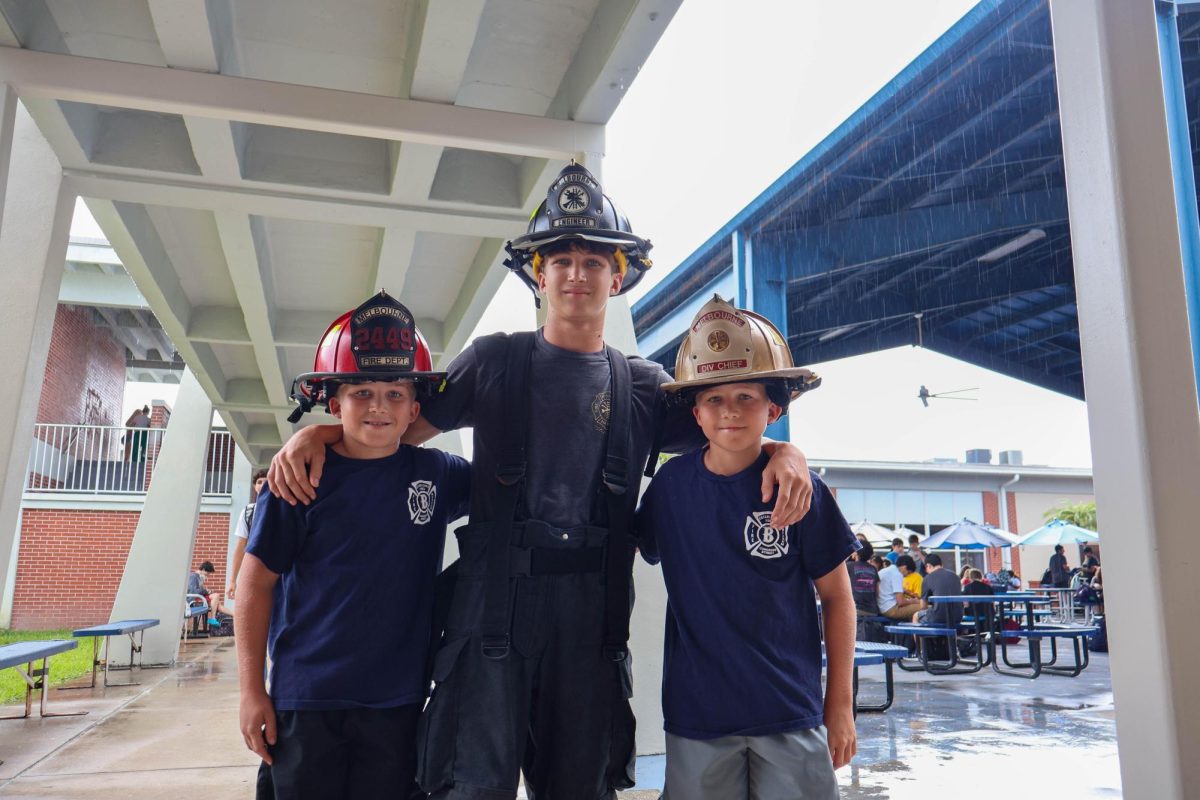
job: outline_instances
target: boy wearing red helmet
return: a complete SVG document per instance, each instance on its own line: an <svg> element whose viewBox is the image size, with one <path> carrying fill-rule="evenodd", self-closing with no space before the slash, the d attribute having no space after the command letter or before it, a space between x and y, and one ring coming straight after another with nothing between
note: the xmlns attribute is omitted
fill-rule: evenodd
<svg viewBox="0 0 1200 800"><path fill-rule="evenodd" d="M650 243L635 234L588 170L572 163L553 181L526 234L509 242L507 266L548 305L546 323L539 332L480 337L451 363L446 391L424 408L405 441L421 442L442 431L473 427L471 523L458 530L460 557L442 644L432 667L436 688L422 723L419 782L436 800L515 798L522 771L529 796L545 800L606 799L633 785L634 743L631 661L627 647L633 551L630 529L641 471L657 441L668 451L684 451L704 441L694 425L663 432L661 385L670 379L658 364L620 354L602 340L608 299L635 286L649 266ZM304 502L321 478L319 436L337 437L336 429L295 436L272 463L272 489ZM776 514L785 525L802 517L812 490L803 456L788 444L779 448L763 482L768 497L779 483Z"/></svg>
<svg viewBox="0 0 1200 800"><path fill-rule="evenodd" d="M445 375L430 371L429 354L405 307L382 292L335 322L321 340L314 372L298 377L292 391L304 411L321 404L342 421L343 438L327 450L324 480L311 505L296 508L265 492L259 498L237 588L237 643L241 689L240 725L247 746L263 758L259 796L295 798L422 797L414 781L417 720L427 694L426 673L435 578L440 568L447 523L466 513L470 466L460 457L399 443L420 412L419 397L442 385ZM268 642L271 659L269 694L262 678Z"/></svg>

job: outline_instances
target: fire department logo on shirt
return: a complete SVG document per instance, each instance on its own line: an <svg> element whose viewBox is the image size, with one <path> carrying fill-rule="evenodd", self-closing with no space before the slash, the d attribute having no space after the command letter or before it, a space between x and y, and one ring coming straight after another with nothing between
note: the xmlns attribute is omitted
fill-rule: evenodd
<svg viewBox="0 0 1200 800"><path fill-rule="evenodd" d="M436 486L430 481L419 480L412 483L409 488L408 495L408 506L413 524L424 525L431 520L436 502Z"/></svg>
<svg viewBox="0 0 1200 800"><path fill-rule="evenodd" d="M751 556L766 559L775 559L787 554L789 550L787 529L778 530L770 526L771 511L754 512L747 517L744 532L745 541L747 550Z"/></svg>

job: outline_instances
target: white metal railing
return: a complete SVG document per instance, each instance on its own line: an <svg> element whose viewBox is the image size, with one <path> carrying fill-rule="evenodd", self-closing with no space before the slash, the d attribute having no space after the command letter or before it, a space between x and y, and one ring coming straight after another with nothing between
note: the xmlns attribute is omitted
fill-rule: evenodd
<svg viewBox="0 0 1200 800"><path fill-rule="evenodd" d="M43 423L36 425L28 465L25 491L88 494L142 494L149 490L165 429ZM230 495L232 486L232 468L235 445L228 430L212 430L209 436L203 494L208 495Z"/></svg>

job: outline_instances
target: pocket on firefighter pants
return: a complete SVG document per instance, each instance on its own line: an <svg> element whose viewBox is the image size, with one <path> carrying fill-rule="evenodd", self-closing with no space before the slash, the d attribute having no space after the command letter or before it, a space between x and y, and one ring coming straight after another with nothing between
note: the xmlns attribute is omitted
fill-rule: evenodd
<svg viewBox="0 0 1200 800"><path fill-rule="evenodd" d="M453 782L453 768L457 739L459 693L451 680L464 648L471 639L468 635L446 641L434 658L432 673L435 687L430 700L419 720L417 752L417 779L423 791L432 792Z"/></svg>
<svg viewBox="0 0 1200 800"><path fill-rule="evenodd" d="M630 705L630 699L633 695L632 682L632 656L628 653L623 661L615 663L618 698L614 701L610 745L609 773L608 777L610 788L617 790L624 790L633 787L636 782L636 721Z"/></svg>

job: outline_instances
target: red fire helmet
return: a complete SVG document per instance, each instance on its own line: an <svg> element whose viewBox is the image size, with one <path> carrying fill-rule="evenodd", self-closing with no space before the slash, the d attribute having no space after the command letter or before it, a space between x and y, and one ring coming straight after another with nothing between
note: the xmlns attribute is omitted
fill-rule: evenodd
<svg viewBox="0 0 1200 800"><path fill-rule="evenodd" d="M342 315L329 326L318 345L313 371L299 376L293 382L291 396L300 405L288 419L293 422L316 406L328 407L329 399L336 394L337 386L343 383L378 381L411 380L420 394L441 389L447 373L432 371L432 362L428 345L417 329L413 314L402 304L382 291L358 307Z"/></svg>

